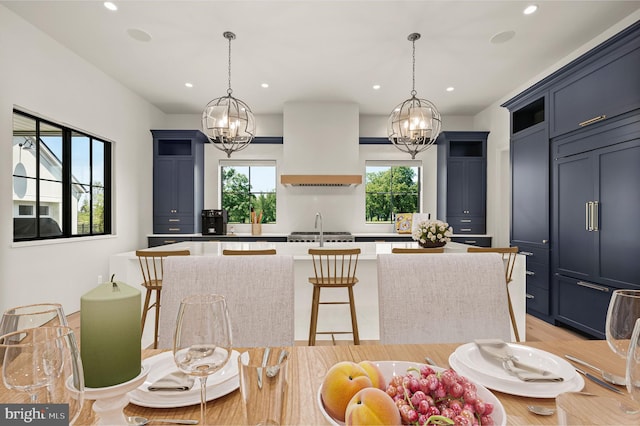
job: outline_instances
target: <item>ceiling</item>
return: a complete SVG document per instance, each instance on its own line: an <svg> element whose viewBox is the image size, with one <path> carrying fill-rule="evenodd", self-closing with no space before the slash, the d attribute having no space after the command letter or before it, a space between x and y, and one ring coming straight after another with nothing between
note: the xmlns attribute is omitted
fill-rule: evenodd
<svg viewBox="0 0 640 426"><path fill-rule="evenodd" d="M412 85L412 46L406 37L414 31L423 35L416 43L415 86L418 96L434 102L443 115L474 115L517 88L630 14L640 10L640 1L536 1L540 8L532 15L523 15L527 1L381 1L376 0L228 1L113 1L120 8L114 12L107 10L100 1L0 1L5 6L168 114L199 114L211 99L225 95L228 84L228 42L222 35L224 31L233 31L237 37L231 44L231 84L233 95L245 101L256 114L280 114L286 101L357 102L362 114L389 114L395 106L410 96ZM506 31L515 31L514 37L504 43L491 43L492 36ZM139 41L147 33L151 40ZM456 88L451 93L444 90L450 86Z"/></svg>

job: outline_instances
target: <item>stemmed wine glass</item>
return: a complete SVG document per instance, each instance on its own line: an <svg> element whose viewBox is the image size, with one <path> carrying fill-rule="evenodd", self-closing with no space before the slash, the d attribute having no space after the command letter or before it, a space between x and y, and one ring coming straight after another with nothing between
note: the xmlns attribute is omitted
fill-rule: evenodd
<svg viewBox="0 0 640 426"><path fill-rule="evenodd" d="M630 341L636 321L640 316L640 290L626 290L615 290L612 295L607 312L605 329L606 339L611 349L618 355L626 359L629 347Z"/></svg>
<svg viewBox="0 0 640 426"><path fill-rule="evenodd" d="M627 356L626 377L627 385L627 389L632 398L640 408L640 317L635 322L634 330L633 331L630 342Z"/></svg>
<svg viewBox="0 0 640 426"><path fill-rule="evenodd" d="M0 354L2 358L2 375L4 385L15 394L10 393L8 398L15 402L22 402L18 396L22 392L29 394L29 402L43 404L68 404L68 422L72 423L80 413L84 399L84 379L80 355L75 336L71 328L62 326L25 329L0 336Z"/></svg>
<svg viewBox="0 0 640 426"><path fill-rule="evenodd" d="M4 312L0 321L0 336L15 331L43 326L68 326L67 320L61 305L56 303L41 303L15 307L8 309Z"/></svg>
<svg viewBox="0 0 640 426"><path fill-rule="evenodd" d="M209 294L188 296L182 300L179 308L174 339L174 360L179 369L187 374L198 377L201 384L201 424L206 424L206 383L208 376L221 369L229 360L232 350L232 341L231 326L224 296Z"/></svg>

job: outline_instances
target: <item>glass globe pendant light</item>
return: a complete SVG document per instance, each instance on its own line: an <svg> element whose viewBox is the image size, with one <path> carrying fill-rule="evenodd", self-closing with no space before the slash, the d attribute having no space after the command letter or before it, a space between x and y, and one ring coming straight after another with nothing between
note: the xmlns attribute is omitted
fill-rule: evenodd
<svg viewBox="0 0 640 426"><path fill-rule="evenodd" d="M202 114L202 128L204 133L214 145L218 149L225 152L229 158L233 152L239 151L247 147L255 136L255 120L250 108L246 103L232 96L231 81L231 41L236 37L234 33L227 31L222 34L229 41L228 56L228 84L227 95L214 99L207 104Z"/></svg>
<svg viewBox="0 0 640 426"><path fill-rule="evenodd" d="M395 147L402 151L410 154L412 159L415 159L416 154L425 150L431 146L437 138L441 130L441 116L435 105L430 101L416 97L417 93L415 89L415 42L422 36L418 33L413 33L408 36L408 40L412 42L413 48L413 81L411 97L400 104L394 109L389 117L387 129L389 140L393 143Z"/></svg>

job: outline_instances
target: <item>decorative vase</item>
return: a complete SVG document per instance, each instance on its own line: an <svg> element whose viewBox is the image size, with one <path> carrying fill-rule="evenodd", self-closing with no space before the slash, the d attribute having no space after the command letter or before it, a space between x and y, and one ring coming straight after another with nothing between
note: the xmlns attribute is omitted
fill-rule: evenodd
<svg viewBox="0 0 640 426"><path fill-rule="evenodd" d="M419 241L418 240L418 244L423 248L431 248L442 247L446 245L446 242L439 242L425 241L424 243Z"/></svg>

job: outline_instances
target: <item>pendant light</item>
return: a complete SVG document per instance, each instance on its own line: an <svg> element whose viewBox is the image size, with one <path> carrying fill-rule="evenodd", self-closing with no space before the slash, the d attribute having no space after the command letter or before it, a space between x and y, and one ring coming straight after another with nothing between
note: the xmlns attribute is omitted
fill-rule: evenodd
<svg viewBox="0 0 640 426"><path fill-rule="evenodd" d="M227 95L210 101L206 106L202 114L202 128L204 133L217 148L226 153L228 158L234 153L247 147L255 136L255 119L248 105L239 99L232 96L231 81L231 40L236 38L235 33L227 31L222 34L229 41L228 54L228 84Z"/></svg>
<svg viewBox="0 0 640 426"><path fill-rule="evenodd" d="M425 99L416 98L417 93L415 89L415 42L422 36L418 33L413 33L408 36L408 40L412 42L413 48L413 77L411 97L400 104L394 109L389 117L387 129L389 139L399 150L409 153L412 159L415 159L416 154L425 150L431 146L435 141L439 134L441 129L441 116L435 105L431 102Z"/></svg>

